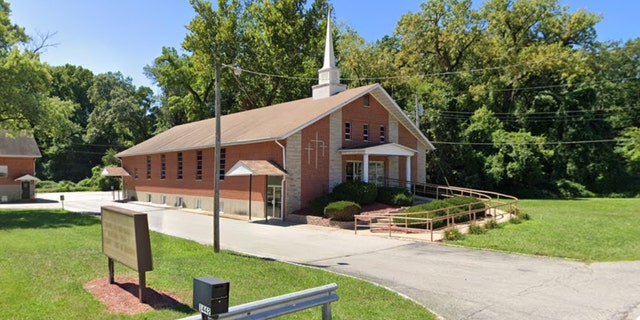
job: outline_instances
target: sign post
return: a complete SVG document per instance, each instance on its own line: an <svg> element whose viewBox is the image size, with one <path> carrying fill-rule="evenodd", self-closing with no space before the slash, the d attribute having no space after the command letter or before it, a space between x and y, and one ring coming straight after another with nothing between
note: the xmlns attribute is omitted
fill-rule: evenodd
<svg viewBox="0 0 640 320"><path fill-rule="evenodd" d="M137 212L113 206L101 206L102 228L102 246L103 252L108 258L109 280L111 284L115 283L114 266L114 261L117 261L138 272L139 278L139 298L140 302L144 302L144 290L146 287L146 277L145 272L153 270L147 214Z"/></svg>

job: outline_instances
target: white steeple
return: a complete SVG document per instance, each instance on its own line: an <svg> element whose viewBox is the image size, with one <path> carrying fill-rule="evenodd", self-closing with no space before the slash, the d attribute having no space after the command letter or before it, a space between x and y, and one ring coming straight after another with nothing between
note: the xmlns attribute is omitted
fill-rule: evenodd
<svg viewBox="0 0 640 320"><path fill-rule="evenodd" d="M312 96L314 100L325 98L340 92L346 90L346 85L340 84L340 70L335 65L335 59L333 42L332 38L331 21L331 16L329 10L327 20L327 27L323 67L318 71L319 77L319 84L312 87Z"/></svg>

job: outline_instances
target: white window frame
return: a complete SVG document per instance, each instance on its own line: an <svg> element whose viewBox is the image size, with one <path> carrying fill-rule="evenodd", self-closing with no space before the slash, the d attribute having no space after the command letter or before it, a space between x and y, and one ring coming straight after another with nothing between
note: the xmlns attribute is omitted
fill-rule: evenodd
<svg viewBox="0 0 640 320"><path fill-rule="evenodd" d="M346 120L344 127L344 139L348 141L351 141L352 135L352 126L351 122L347 121Z"/></svg>
<svg viewBox="0 0 640 320"><path fill-rule="evenodd" d="M8 166L6 165L0 165L0 178L7 177L8 177Z"/></svg>
<svg viewBox="0 0 640 320"><path fill-rule="evenodd" d="M379 186L384 185L385 175L385 167L383 161L369 161L369 183L374 183ZM362 171L363 161L346 161L345 181L362 181ZM348 168L350 164L353 164L353 175L350 180L350 177L348 174L349 169ZM376 169L381 169L381 173L380 171Z"/></svg>
<svg viewBox="0 0 640 320"><path fill-rule="evenodd" d="M364 124L363 125L363 141L365 142L369 142L369 136L370 134L369 129L370 131L369 125L370 124L366 123Z"/></svg>

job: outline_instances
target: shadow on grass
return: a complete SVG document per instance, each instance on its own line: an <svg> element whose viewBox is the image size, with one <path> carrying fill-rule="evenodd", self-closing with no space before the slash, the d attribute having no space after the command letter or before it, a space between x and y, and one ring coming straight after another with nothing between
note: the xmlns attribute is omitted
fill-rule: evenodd
<svg viewBox="0 0 640 320"><path fill-rule="evenodd" d="M144 289L144 299L145 303L155 310L164 309L171 309L184 314L190 314L195 311L188 305L187 305L165 293L160 292L148 287ZM139 286L137 283L127 282L122 283L116 283L116 285L133 296L137 298L139 291Z"/></svg>
<svg viewBox="0 0 640 320"><path fill-rule="evenodd" d="M61 210L40 210L19 209L15 210L0 210L0 230L40 228L64 228L76 226L87 226L100 224L100 220L93 216L79 213L69 212Z"/></svg>

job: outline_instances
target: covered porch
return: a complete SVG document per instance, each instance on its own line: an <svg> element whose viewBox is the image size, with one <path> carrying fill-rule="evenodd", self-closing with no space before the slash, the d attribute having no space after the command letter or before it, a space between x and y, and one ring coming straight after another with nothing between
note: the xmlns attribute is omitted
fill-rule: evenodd
<svg viewBox="0 0 640 320"><path fill-rule="evenodd" d="M365 182L370 182L378 184L384 184L389 177L389 173L392 169L389 159L381 166L377 165L380 161L370 161L375 157L384 157L388 159L390 157L398 157L401 162L404 158L404 175L399 171L396 180L403 180L405 188L411 188L412 180L412 158L416 155L417 151L408 147L395 143L388 143L379 145L372 146L352 148L337 150L344 157L349 156L359 158L362 164L361 166L355 165L350 165L349 161L344 161L347 167L345 180L354 180L359 179ZM380 168L390 168L381 174L378 172L372 172L369 170L380 170ZM370 181L372 177L377 180ZM398 164L398 172L401 166Z"/></svg>

